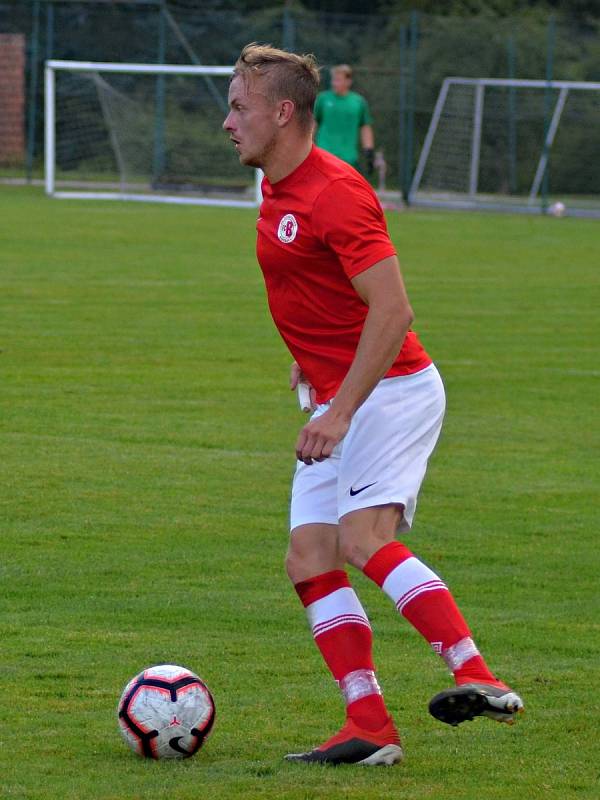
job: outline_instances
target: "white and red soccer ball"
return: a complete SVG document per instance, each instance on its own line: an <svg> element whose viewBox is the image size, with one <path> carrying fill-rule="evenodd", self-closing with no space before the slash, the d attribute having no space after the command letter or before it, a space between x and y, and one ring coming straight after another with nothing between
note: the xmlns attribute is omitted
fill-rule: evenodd
<svg viewBox="0 0 600 800"><path fill-rule="evenodd" d="M213 698L207 686L196 674L181 666L165 664L145 669L128 682L122 694L118 707L118 719L122 736L133 751L142 756L155 759L176 758L188 758L200 749L211 730L215 717L215 707Z"/></svg>

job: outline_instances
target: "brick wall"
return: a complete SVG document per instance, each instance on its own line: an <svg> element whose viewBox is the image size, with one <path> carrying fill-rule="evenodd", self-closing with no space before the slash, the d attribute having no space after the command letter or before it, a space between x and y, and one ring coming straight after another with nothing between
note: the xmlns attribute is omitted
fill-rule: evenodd
<svg viewBox="0 0 600 800"><path fill-rule="evenodd" d="M21 34L0 34L0 165L23 163L25 155L25 36Z"/></svg>

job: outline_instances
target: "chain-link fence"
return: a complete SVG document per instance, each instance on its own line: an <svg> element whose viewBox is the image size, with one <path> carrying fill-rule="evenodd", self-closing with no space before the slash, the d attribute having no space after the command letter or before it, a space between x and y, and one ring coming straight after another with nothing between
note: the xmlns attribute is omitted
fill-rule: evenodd
<svg viewBox="0 0 600 800"><path fill-rule="evenodd" d="M389 16L345 15L313 12L288 4L247 13L234 10L205 12L198 4L182 0L78 0L38 0L0 3L0 52L4 34L23 34L26 45L26 66L23 87L23 157L12 156L0 165L0 176L40 178L43 166L43 62L50 58L129 62L232 65L243 45L254 40L315 54L323 68L342 62L354 65L355 90L367 96L375 121L376 143L385 156L387 188L407 195L442 80L447 76L521 78L600 81L600 20L576 21L530 13L508 19L485 15L467 18L430 16L415 12ZM569 194L600 194L600 99L573 135L572 143L561 141L561 151L569 155L555 165L551 156L543 189L551 192L555 178L568 171ZM552 108L543 108L539 147L543 148L543 134L550 123ZM515 150L513 185L520 186L519 171L531 165L519 163L519 150ZM212 100L224 108L223 87Z"/></svg>

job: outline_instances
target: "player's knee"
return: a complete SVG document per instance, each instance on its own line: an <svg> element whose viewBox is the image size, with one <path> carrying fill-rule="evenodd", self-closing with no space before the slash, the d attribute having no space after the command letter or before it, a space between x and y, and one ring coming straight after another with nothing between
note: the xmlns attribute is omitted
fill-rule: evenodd
<svg viewBox="0 0 600 800"><path fill-rule="evenodd" d="M292 583L296 583L299 578L297 577L301 569L303 560L301 556L290 546L286 554L285 561L285 569L288 576Z"/></svg>
<svg viewBox="0 0 600 800"><path fill-rule="evenodd" d="M369 557L368 555L370 548L367 541L368 536L359 536L353 531L349 531L340 537L340 546L341 554L345 562L361 570Z"/></svg>
<svg viewBox="0 0 600 800"><path fill-rule="evenodd" d="M342 532L340 536L340 549L345 562L361 570L362 570L369 559L382 547L394 539L394 531L391 529L382 530L366 528L360 529L355 529L354 527Z"/></svg>
<svg viewBox="0 0 600 800"><path fill-rule="evenodd" d="M308 554L303 547L297 546L292 537L285 559L285 569L290 580L293 584L306 579L311 570L309 562Z"/></svg>
<svg viewBox="0 0 600 800"><path fill-rule="evenodd" d="M340 520L340 526L339 541L341 554L346 562L362 570L367 562L379 549L395 539L395 534L403 512L403 506L390 506L371 508L349 513Z"/></svg>
<svg viewBox="0 0 600 800"><path fill-rule="evenodd" d="M291 535L285 562L285 567L290 580L295 584L321 574L344 567L338 551L337 532L337 526L326 525L318 529L298 530Z"/></svg>

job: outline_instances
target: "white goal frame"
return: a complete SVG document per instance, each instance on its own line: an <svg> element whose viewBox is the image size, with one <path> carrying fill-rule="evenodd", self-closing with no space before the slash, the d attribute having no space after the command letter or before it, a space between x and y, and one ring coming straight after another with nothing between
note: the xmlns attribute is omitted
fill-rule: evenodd
<svg viewBox="0 0 600 800"><path fill-rule="evenodd" d="M524 212L535 213L540 211L538 198L551 150L568 95L571 90L595 91L600 93L600 82L556 81L517 79L446 77L443 82L435 106L411 185L408 198L409 204L468 209L479 208L484 206L496 210L516 210ZM550 114L544 141L540 143L540 155L529 193L527 203L519 206L487 202L482 204L477 198L485 87L504 87L558 90L558 97ZM468 185L470 189L465 194L464 199L432 200L417 197L434 139L449 91L453 85L474 86L475 90Z"/></svg>
<svg viewBox="0 0 600 800"><path fill-rule="evenodd" d="M263 174L260 169L255 169L254 192L254 200L242 200L194 197L137 193L97 191L57 191L55 172L56 156L56 147L55 76L57 71L79 72L132 73L156 75L227 76L233 73L234 67L226 66L173 65L130 63L94 62L59 60L48 60L45 64L45 189L47 196L62 199L83 199L122 200L190 205L203 205L237 207L246 208L259 206L262 201L261 184Z"/></svg>

